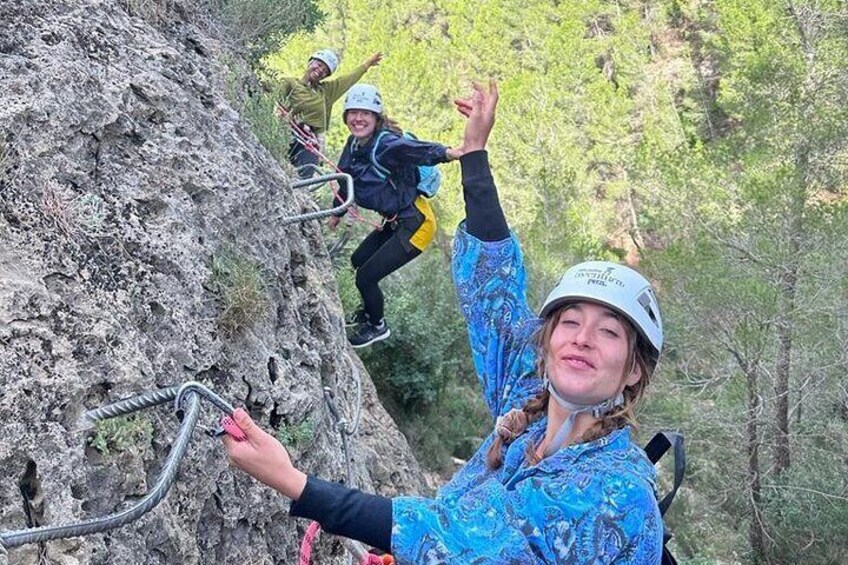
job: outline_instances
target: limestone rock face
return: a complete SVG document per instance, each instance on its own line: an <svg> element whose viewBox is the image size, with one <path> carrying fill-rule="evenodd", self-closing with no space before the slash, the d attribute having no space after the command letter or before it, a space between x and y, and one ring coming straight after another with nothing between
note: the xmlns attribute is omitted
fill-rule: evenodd
<svg viewBox="0 0 848 565"><path fill-rule="evenodd" d="M40 525L61 525L118 512L132 505L153 488L180 424L169 404L149 409L110 428L85 429L79 422L86 411L123 398L190 380L201 382L235 405L246 406L262 426L291 443L291 454L302 470L339 481L348 475L341 441L323 396L329 386L342 414L350 420L357 411L356 373L362 378L362 423L350 442L356 486L389 495L424 489L422 475L404 439L378 401L371 380L344 340L341 306L319 226L315 221L280 227L279 219L315 208L310 193L290 188L290 174L260 145L226 95L236 57L205 5L195 0L135 2L121 0L0 0L0 271L0 534ZM9 549L8 563L294 563L305 522L287 517L288 501L229 466L221 443L196 429L173 488L162 503L134 523L103 533ZM235 332L222 327L223 301L212 263L224 254L256 267L262 283L253 322ZM325 536L312 556L315 563L348 563L343 547ZM200 425L211 428L222 413L203 401ZM164 7L156 17L132 11L146 4Z"/></svg>

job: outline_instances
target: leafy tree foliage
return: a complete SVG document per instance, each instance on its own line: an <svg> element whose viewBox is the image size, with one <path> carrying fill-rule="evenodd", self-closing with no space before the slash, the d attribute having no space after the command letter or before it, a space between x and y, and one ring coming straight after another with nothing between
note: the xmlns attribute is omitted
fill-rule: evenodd
<svg viewBox="0 0 848 565"><path fill-rule="evenodd" d="M565 267L581 259L606 258L636 264L657 282L665 312L668 346L643 415L643 438L659 427L678 427L688 436L691 472L670 516L677 552L683 562L845 563L847 488L843 470L848 438L848 194L848 73L848 7L838 1L692 0L558 2L423 0L319 0L326 19L314 32L292 36L282 51L264 60L266 76L301 74L308 55L318 47L331 46L343 54L342 68L350 68L376 50L387 58L366 77L380 88L390 115L421 138L457 144L464 124L450 103L467 92L470 80L498 78L503 96L489 152L507 218L522 241L531 274L531 302L537 305ZM362 355L386 400L410 437L443 470L448 453L462 457L463 441L484 434L491 425L479 404L471 404L476 419L450 425L461 411L458 399L473 399L473 371L449 279L447 255L452 228L464 216L458 166L442 166L447 180L435 202L440 222L439 245L386 281L387 314L394 336ZM329 135L330 153L337 155L348 132L337 118ZM346 308L355 308L350 274L342 269L339 280ZM436 430L447 450L439 453L432 439Z"/></svg>

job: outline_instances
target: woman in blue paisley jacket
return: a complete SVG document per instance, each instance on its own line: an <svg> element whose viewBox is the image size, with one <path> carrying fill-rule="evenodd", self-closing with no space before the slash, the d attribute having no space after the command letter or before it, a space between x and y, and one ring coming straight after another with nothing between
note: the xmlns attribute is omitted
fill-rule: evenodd
<svg viewBox="0 0 848 565"><path fill-rule="evenodd" d="M643 394L658 359L663 337L659 308L651 286L643 276L628 267L608 262L583 262L569 269L547 298L538 317L528 307L525 296L526 278L520 246L505 222L484 149L494 122L498 94L494 83L485 88L477 84L471 99L457 101L458 110L469 119L460 148L466 218L457 231L452 266L460 303L467 322L474 361L496 427L478 451L434 499L418 497L383 498L309 476L294 467L285 449L239 408L233 416L248 440L224 439L233 464L293 500L290 514L319 521L325 530L359 540L392 554L398 564L575 564L592 563L639 564L660 563L663 527L655 496L655 470L643 451L631 441L634 406Z"/></svg>

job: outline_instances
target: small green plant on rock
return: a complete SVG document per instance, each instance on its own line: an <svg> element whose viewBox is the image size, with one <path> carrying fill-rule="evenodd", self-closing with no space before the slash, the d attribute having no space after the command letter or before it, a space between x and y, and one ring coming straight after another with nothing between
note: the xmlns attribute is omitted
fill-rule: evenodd
<svg viewBox="0 0 848 565"><path fill-rule="evenodd" d="M276 434L276 438L285 446L289 448L296 449L308 443L314 436L314 423L309 420L305 420L298 424L285 425L287 424L282 424Z"/></svg>
<svg viewBox="0 0 848 565"><path fill-rule="evenodd" d="M254 261L237 253L230 246L225 246L212 257L212 274L210 282L211 289L222 306L222 310L218 317L219 325L230 334L236 334L253 325L267 315L270 305L267 287L261 266Z"/></svg>
<svg viewBox="0 0 848 565"><path fill-rule="evenodd" d="M113 452L142 451L151 444L153 433L153 425L148 419L140 416L123 416L98 421L95 425L94 434L89 440L89 444L103 454L108 455Z"/></svg>

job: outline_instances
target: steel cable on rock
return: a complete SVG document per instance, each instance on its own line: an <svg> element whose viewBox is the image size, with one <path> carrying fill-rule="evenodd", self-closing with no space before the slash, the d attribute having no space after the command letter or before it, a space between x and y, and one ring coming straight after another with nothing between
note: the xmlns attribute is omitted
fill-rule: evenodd
<svg viewBox="0 0 848 565"><path fill-rule="evenodd" d="M357 366L349 355L346 354L346 356L356 388L355 413L352 426L345 426L345 432L349 435L353 435L358 431L359 423L361 418L362 404L362 388L361 377Z"/></svg>
<svg viewBox="0 0 848 565"><path fill-rule="evenodd" d="M353 488L355 484L353 473L353 461L348 437L353 435L357 432L361 416L361 402L362 396L361 379L358 369L350 356L346 355L347 361L351 368L351 373L356 385L355 415L352 424L342 415L335 402L331 387L323 387L325 401L334 423L334 429L338 431L341 439L346 471L347 486ZM356 540L340 537L341 542L351 555L350 565L370 563L372 555L368 552L365 546ZM301 545L299 565L309 565L312 547L315 539L320 531L320 525L316 522L311 522Z"/></svg>
<svg viewBox="0 0 848 565"><path fill-rule="evenodd" d="M61 526L45 526L10 532L0 532L0 557L8 549L27 544L104 532L124 525L137 519L155 507L166 495L176 478L180 463L187 451L190 439L199 419L201 398L205 398L228 415L232 415L233 407L201 383L187 382L180 386L174 386L143 394L86 412L83 418L87 424L133 412L175 399L177 412L182 414L181 424L158 479L152 490L137 503L122 511L108 515L89 519L73 524Z"/></svg>

